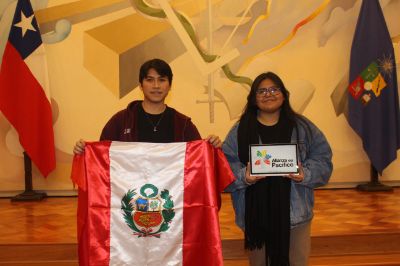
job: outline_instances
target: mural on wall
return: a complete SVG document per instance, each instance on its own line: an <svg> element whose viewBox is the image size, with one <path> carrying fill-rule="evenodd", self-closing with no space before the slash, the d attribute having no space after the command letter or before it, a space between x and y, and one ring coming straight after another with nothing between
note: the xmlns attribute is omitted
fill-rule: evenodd
<svg viewBox="0 0 400 266"><path fill-rule="evenodd" d="M96 140L102 127L112 114L125 107L132 99L141 97L137 78L140 65L147 59L158 57L170 62L174 72L173 88L166 102L191 117L203 135L214 133L224 137L243 109L252 79L263 71L274 71L280 75L291 92L291 100L294 108L314 121L325 133L333 148L335 168L332 182L347 182L350 175L353 181L367 180L369 173L368 162L357 136L351 131L342 115L344 106L351 41L362 0L308 0L304 1L276 0L171 0L31 0L42 32L45 45L53 107L55 137L57 152L57 169L46 180L34 171L34 188L48 190L72 190L69 174L72 157L72 147L77 139ZM0 157L5 160L0 167L0 186L3 191L19 190L23 188L23 164L17 137L0 112ZM0 57L4 48L3 44L7 39L13 12L15 0L5 0L0 3ZM400 0L382 0L381 3L392 37L400 35L400 27L395 10L400 8ZM389 174L398 171L389 169Z"/></svg>

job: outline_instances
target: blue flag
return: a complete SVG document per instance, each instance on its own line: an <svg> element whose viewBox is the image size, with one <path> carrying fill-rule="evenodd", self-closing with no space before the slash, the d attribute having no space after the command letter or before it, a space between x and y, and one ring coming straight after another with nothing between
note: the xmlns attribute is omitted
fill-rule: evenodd
<svg viewBox="0 0 400 266"><path fill-rule="evenodd" d="M378 0L363 0L352 44L351 53L348 94L349 112L349 124L362 139L363 143L363 147L376 170L380 173L397 157L397 151L400 147L400 126L399 103L396 68L393 45L385 21L383 13Z"/></svg>

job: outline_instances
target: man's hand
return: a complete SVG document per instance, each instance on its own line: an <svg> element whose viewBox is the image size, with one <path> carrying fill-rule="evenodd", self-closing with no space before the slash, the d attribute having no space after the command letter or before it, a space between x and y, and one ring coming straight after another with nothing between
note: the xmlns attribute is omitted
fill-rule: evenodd
<svg viewBox="0 0 400 266"><path fill-rule="evenodd" d="M73 152L75 155L79 155L83 153L85 149L85 144L84 140L81 139L77 141L74 147Z"/></svg>
<svg viewBox="0 0 400 266"><path fill-rule="evenodd" d="M222 146L222 142L218 136L214 135L209 135L205 140L209 142L211 144L216 148L220 148Z"/></svg>

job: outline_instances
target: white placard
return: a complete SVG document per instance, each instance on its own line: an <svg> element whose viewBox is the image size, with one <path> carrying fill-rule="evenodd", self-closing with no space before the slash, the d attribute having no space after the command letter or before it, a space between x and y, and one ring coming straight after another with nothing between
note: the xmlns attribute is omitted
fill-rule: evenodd
<svg viewBox="0 0 400 266"><path fill-rule="evenodd" d="M250 175L255 176L279 176L291 174L298 174L297 144L277 144L261 145L250 145Z"/></svg>

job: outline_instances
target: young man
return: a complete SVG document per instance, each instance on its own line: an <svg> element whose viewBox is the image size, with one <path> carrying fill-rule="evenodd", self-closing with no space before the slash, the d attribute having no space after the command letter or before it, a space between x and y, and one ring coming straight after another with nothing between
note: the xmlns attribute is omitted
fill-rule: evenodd
<svg viewBox="0 0 400 266"><path fill-rule="evenodd" d="M122 141L133 142L153 142L158 143L179 142L183 142L201 139L199 132L189 117L186 116L165 104L165 100L171 88L173 74L169 65L164 61L160 59L153 59L146 62L141 66L139 74L140 87L144 95L144 100L131 102L126 109L120 111L113 116L104 127L101 134L100 140ZM210 135L206 139L215 147L220 148L222 143L218 136ZM74 154L79 154L84 151L85 145L84 140L78 140L73 150Z"/></svg>

